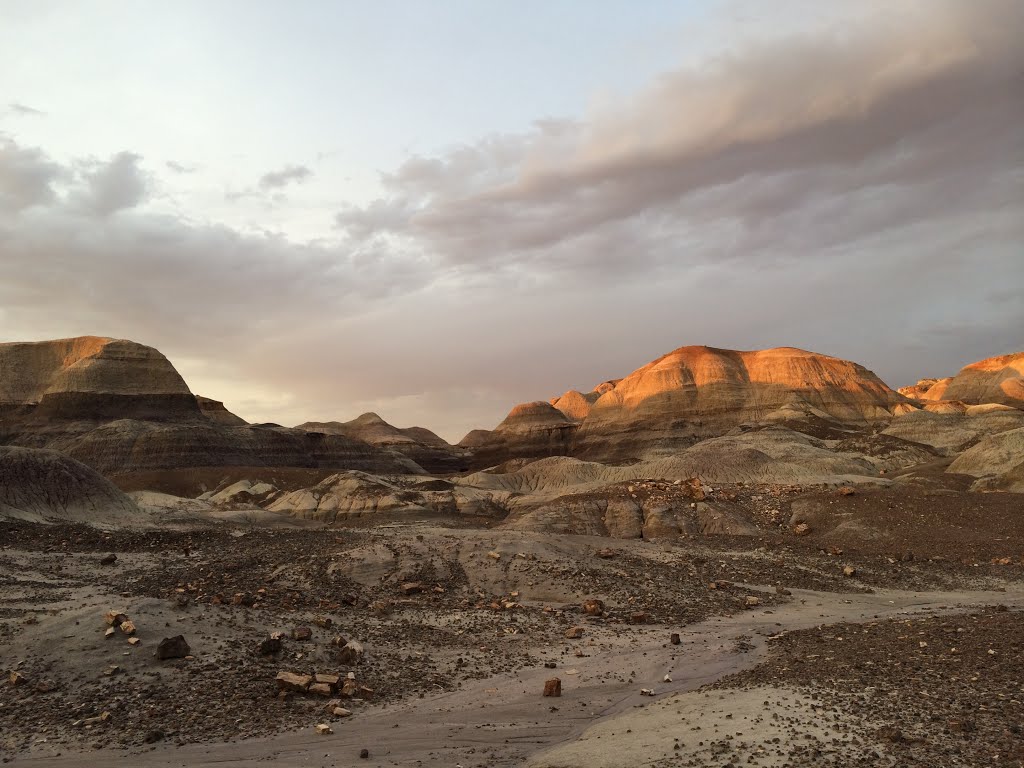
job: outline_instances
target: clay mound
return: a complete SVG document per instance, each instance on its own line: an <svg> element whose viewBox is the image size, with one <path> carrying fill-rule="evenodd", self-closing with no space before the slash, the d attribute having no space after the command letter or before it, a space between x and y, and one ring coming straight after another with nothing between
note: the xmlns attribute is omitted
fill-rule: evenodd
<svg viewBox="0 0 1024 768"><path fill-rule="evenodd" d="M650 447L684 448L703 437L719 435L742 423L759 421L774 411L789 405L808 406L842 423L865 424L890 418L892 408L906 400L860 364L792 348L742 352L696 346L679 348L632 373L599 398L577 435L574 455L601 460L640 459Z"/></svg>
<svg viewBox="0 0 1024 768"><path fill-rule="evenodd" d="M439 474L462 471L468 467L462 452L455 449L430 430L420 427L398 428L388 423L375 413L367 413L347 422L306 422L295 429L331 435L343 435L375 446L400 452L428 471Z"/></svg>
<svg viewBox="0 0 1024 768"><path fill-rule="evenodd" d="M933 387L925 394L925 399L959 400L968 404L998 403L1024 409L1024 352L1017 353L990 358L966 366L943 387Z"/></svg>
<svg viewBox="0 0 1024 768"><path fill-rule="evenodd" d="M967 406L963 410L955 409L937 412L930 409L922 409L896 416L888 427L880 433L905 441L928 446L945 456L955 455L983 437L1024 427L1024 411L996 404L979 406Z"/></svg>
<svg viewBox="0 0 1024 768"><path fill-rule="evenodd" d="M477 448L485 445L493 439L493 430L475 429L469 432L459 441L457 445L464 448Z"/></svg>
<svg viewBox="0 0 1024 768"><path fill-rule="evenodd" d="M239 426L248 424L245 420L227 410L223 403L212 399L200 396L196 396L196 400L202 413L206 418L215 423L227 426Z"/></svg>
<svg viewBox="0 0 1024 768"><path fill-rule="evenodd" d="M584 394L575 390L569 390L559 397L552 399L551 404L569 419L576 422L582 422L589 414L593 405L601 395L595 392Z"/></svg>
<svg viewBox="0 0 1024 768"><path fill-rule="evenodd" d="M36 521L67 521L104 524L133 522L140 514L138 507L112 483L84 464L53 451L4 446L0 447L0 516Z"/></svg>
<svg viewBox="0 0 1024 768"><path fill-rule="evenodd" d="M532 458L568 454L578 425L549 402L535 401L515 406L504 420L491 432L484 434L477 430L466 437L460 445L465 445L471 434L476 442L472 459L473 466L480 467L490 466L517 458Z"/></svg>
<svg viewBox="0 0 1024 768"><path fill-rule="evenodd" d="M21 342L0 344L0 406L30 406L48 418L93 418L134 416L143 418L176 417L201 418L200 408L185 382L166 358L155 349L131 341L94 337L79 337L45 342Z"/></svg>
<svg viewBox="0 0 1024 768"><path fill-rule="evenodd" d="M981 479L971 487L975 490L1003 490L1024 493L1024 427L986 437L975 445L967 450L951 463L946 472L970 475Z"/></svg>
<svg viewBox="0 0 1024 768"><path fill-rule="evenodd" d="M959 414L966 413L968 406L964 402L953 400L940 400L938 401L929 401L924 403L922 410L932 413L950 413Z"/></svg>
<svg viewBox="0 0 1024 768"><path fill-rule="evenodd" d="M871 460L862 456L830 450L825 442L785 428L773 427L706 440L674 456L622 466L614 466L567 457L551 457L535 461L512 473L478 472L457 480L459 484L485 490L546 497L595 491L607 485L645 478L683 482L695 476L708 483L758 482L763 483L809 483L879 482L877 468Z"/></svg>
<svg viewBox="0 0 1024 768"><path fill-rule="evenodd" d="M149 486L149 491L176 488L173 472L213 467L281 467L351 469L399 474L424 474L424 469L400 453L383 450L343 435L326 435L285 428L254 425L227 427L207 422L182 424L124 419L98 425L85 424L80 431L66 425L22 435L34 447L46 447L60 451L127 485L135 473L167 472L167 486L157 482Z"/></svg>
<svg viewBox="0 0 1024 768"><path fill-rule="evenodd" d="M330 523L367 516L400 516L434 514L504 516L505 511L488 496L465 489L459 489L450 484L422 483L407 487L400 483L371 474L357 471L348 471L330 476L315 486L287 493L274 498L264 507L269 511L303 519L309 519Z"/></svg>
<svg viewBox="0 0 1024 768"><path fill-rule="evenodd" d="M947 377L942 379L930 378L920 379L915 385L898 388L897 392L905 397L918 400L930 400L941 399L942 394L953 377ZM934 393L929 398L929 392Z"/></svg>

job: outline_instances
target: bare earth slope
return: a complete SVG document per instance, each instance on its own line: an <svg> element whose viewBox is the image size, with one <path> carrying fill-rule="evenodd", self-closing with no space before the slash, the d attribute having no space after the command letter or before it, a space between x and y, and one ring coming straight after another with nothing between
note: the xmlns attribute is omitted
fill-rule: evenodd
<svg viewBox="0 0 1024 768"><path fill-rule="evenodd" d="M112 483L84 464L52 451L0 446L0 516L33 521L59 520L91 523L130 522L140 513L135 504Z"/></svg>
<svg viewBox="0 0 1024 768"><path fill-rule="evenodd" d="M296 429L330 435L343 435L378 447L396 451L408 457L429 472L440 474L460 471L467 468L464 452L457 449L429 430L421 427L401 428L394 427L375 413L366 413L348 422L308 422L298 425Z"/></svg>
<svg viewBox="0 0 1024 768"><path fill-rule="evenodd" d="M61 451L129 487L139 488L134 476L144 475L147 488L197 494L206 488L206 475L200 480L195 470L214 468L223 470L213 478L215 485L230 468L289 468L322 469L325 476L339 470L352 469L413 475L424 471L406 456L342 434L324 435L272 425L249 425L215 401L195 397L171 363L157 350L131 341L94 337L84 337L44 342L0 344L0 444Z"/></svg>

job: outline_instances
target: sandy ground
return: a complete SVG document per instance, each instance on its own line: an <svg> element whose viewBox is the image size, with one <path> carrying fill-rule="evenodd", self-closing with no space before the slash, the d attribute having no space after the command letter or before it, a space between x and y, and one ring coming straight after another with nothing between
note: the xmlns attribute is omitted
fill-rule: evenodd
<svg viewBox="0 0 1024 768"><path fill-rule="evenodd" d="M893 616L932 616L1000 602L1016 609L1024 608L1024 589L1013 585L1005 592L831 594L797 590L787 605L708 620L682 629L680 646L668 644L669 626L647 626L636 636L618 643L606 642L587 657L559 659L555 671L539 666L468 683L453 692L400 702L332 723L333 735L318 736L311 727L265 739L180 747L158 745L143 753L123 754L107 749L101 754L105 765L214 766L229 765L334 766L588 766L654 765L664 759L680 760L712 754L711 742L744 732L769 741L783 727L766 715L764 703L799 719L808 744L833 738L833 727L814 723L812 704L806 695L788 689L680 694L754 665L765 655L770 638L784 632L844 621L864 621ZM17 764L55 766L90 765L98 753L17 758ZM544 680L556 675L563 681L562 698L541 698ZM679 726L699 720L701 732ZM655 690L654 699L641 694L643 687ZM362 748L370 751L367 760L358 758ZM680 750L673 749L679 738L685 739ZM788 755L795 742L787 740Z"/></svg>

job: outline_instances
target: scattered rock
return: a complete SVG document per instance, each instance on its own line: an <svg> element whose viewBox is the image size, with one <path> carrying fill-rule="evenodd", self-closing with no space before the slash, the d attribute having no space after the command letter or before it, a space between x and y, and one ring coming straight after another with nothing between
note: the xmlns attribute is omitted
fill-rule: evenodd
<svg viewBox="0 0 1024 768"><path fill-rule="evenodd" d="M261 655L273 655L282 651L283 647L283 643L281 637L274 637L270 636L262 640L257 651Z"/></svg>
<svg viewBox="0 0 1024 768"><path fill-rule="evenodd" d="M177 658L183 658L190 655L191 651L190 647L182 634L177 636L162 639L158 645L155 653L158 660L165 660Z"/></svg>
<svg viewBox="0 0 1024 768"><path fill-rule="evenodd" d="M409 596L421 593L423 590L423 585L419 582L406 582L401 585L400 590L404 595Z"/></svg>
<svg viewBox="0 0 1024 768"><path fill-rule="evenodd" d="M126 635L134 635L136 631L136 628L134 624L131 620L126 620L119 625L119 628L122 633Z"/></svg>
<svg viewBox="0 0 1024 768"><path fill-rule="evenodd" d="M333 729L327 724L322 723L315 726L316 732L320 735L329 735L333 734Z"/></svg>
<svg viewBox="0 0 1024 768"><path fill-rule="evenodd" d="M585 601L582 605L583 610L586 615L593 616L601 616L605 610L605 603L599 599L591 598Z"/></svg>
<svg viewBox="0 0 1024 768"><path fill-rule="evenodd" d="M843 486L838 489L837 493L841 496L850 496L855 494L856 492L854 488L847 486Z"/></svg>
<svg viewBox="0 0 1024 768"><path fill-rule="evenodd" d="M747 595L744 600L744 605L749 608L758 606L761 602L760 598L753 596Z"/></svg>
<svg viewBox="0 0 1024 768"><path fill-rule="evenodd" d="M117 555L113 553L109 553L100 560L100 564L104 566L113 565L118 560Z"/></svg>
<svg viewBox="0 0 1024 768"><path fill-rule="evenodd" d="M849 578L855 576L858 570L852 566L847 565L843 568L842 572L845 577Z"/></svg>
<svg viewBox="0 0 1024 768"><path fill-rule="evenodd" d="M567 629L564 636L568 639L579 639L583 637L585 631L583 627L577 626Z"/></svg>
<svg viewBox="0 0 1024 768"><path fill-rule="evenodd" d="M292 629L292 638L297 641L301 641L303 642L312 640L312 631L310 627L306 626L298 626Z"/></svg>
<svg viewBox="0 0 1024 768"><path fill-rule="evenodd" d="M354 666L358 664L362 658L364 651L362 644L355 640L351 640L346 643L338 653L338 662L345 666Z"/></svg>
<svg viewBox="0 0 1024 768"><path fill-rule="evenodd" d="M561 697L561 679L556 677L546 680L544 685L543 696L546 697Z"/></svg>
<svg viewBox="0 0 1024 768"><path fill-rule="evenodd" d="M279 671L276 677L276 681L279 689L284 691L299 692L306 692L309 688L313 680L312 676L283 671Z"/></svg>
<svg viewBox="0 0 1024 768"><path fill-rule="evenodd" d="M11 671L9 675L9 685L14 686L18 686L23 685L26 681L26 677L20 673L15 671Z"/></svg>
<svg viewBox="0 0 1024 768"><path fill-rule="evenodd" d="M681 640L679 633L672 633L670 636L670 643L673 645L681 645Z"/></svg>

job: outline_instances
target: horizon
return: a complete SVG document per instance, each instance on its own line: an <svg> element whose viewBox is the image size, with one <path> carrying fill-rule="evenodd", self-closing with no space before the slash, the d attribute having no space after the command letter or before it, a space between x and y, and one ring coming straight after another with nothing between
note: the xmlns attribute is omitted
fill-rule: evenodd
<svg viewBox="0 0 1024 768"><path fill-rule="evenodd" d="M426 8L399 4L248 4L48 2L0 6L0 281L0 339L24 341L91 335L130 339L162 351L197 395L211 397L250 422L347 421L373 411L392 424L425 426L453 443L472 429L494 427L515 403L543 400L627 374L688 341L729 350L791 346L860 363L893 388L953 375L968 363L1024 349L1024 220L1023 55L1013 34L1024 22L1024 7L1006 0L885 4L788 2L767 11L752 2L528 6L529 12L455 1Z"/></svg>

